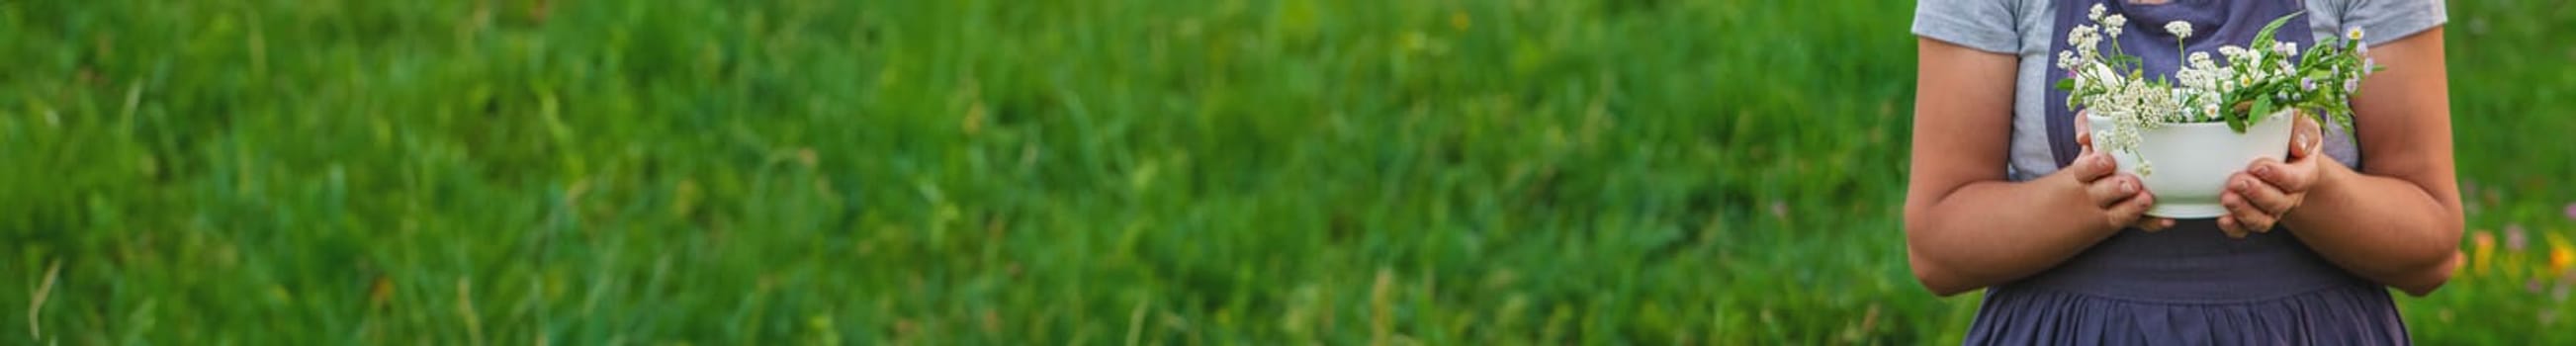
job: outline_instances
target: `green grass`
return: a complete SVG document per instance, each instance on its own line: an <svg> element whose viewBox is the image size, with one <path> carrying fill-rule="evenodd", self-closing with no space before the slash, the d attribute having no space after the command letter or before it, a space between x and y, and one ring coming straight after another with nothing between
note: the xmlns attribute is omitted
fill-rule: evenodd
<svg viewBox="0 0 2576 346"><path fill-rule="evenodd" d="M1950 343L1966 329L1975 298L1934 299L1913 283L1903 261L1899 222L1913 73L1908 1L1065 0L1061 1L250 1L0 0L0 207L0 343L847 344L1558 343L1727 344ZM2471 188L2473 230L2529 229L2529 249L2492 249L2492 260L2428 299L2400 299L2419 342L2569 344L2572 304L2552 292L2576 285L2547 271L2549 240L2576 234L2561 208L2575 198L2576 152L2555 139L2576 128L2574 50L2543 43L2570 33L2571 6L2454 2L2449 40L2461 173Z"/></svg>

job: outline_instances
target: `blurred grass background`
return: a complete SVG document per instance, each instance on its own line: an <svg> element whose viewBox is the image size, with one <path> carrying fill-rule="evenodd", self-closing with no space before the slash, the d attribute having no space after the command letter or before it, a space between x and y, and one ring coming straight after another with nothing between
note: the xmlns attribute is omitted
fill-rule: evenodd
<svg viewBox="0 0 2576 346"><path fill-rule="evenodd" d="M1911 1L1666 0L448 1L244 1L0 0L0 207L0 344L438 344L880 344L1577 343L1728 344L1955 343L1976 307L1974 296L1936 300L1914 284L1905 266L1899 224L1913 79ZM2478 1L2451 3L2450 65L2462 176L2470 198L2473 265L2435 297L2400 300L2417 339L2427 343L2570 343L2573 247L2576 149L2557 140L2576 128L2576 48L2558 44L2576 19L2569 2Z"/></svg>

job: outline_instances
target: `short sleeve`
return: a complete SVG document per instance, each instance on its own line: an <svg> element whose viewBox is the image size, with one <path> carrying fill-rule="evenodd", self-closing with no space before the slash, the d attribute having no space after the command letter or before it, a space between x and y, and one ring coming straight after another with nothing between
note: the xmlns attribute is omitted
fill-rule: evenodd
<svg viewBox="0 0 2576 346"><path fill-rule="evenodd" d="M2355 27L2365 31L2363 42L2375 46L2413 35L2445 23L2447 18L2444 0L2353 0L2345 14L2344 26L2337 34L2341 36Z"/></svg>
<svg viewBox="0 0 2576 346"><path fill-rule="evenodd" d="M1918 0L1912 30L1916 35L1980 50L1999 53L2012 54L2018 51L2020 36L2014 26L2018 19L2014 14L2007 0Z"/></svg>

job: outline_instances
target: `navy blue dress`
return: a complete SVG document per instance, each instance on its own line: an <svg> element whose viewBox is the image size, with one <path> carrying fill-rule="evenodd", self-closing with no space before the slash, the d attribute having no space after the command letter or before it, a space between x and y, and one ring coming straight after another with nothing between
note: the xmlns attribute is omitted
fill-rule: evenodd
<svg viewBox="0 0 2576 346"><path fill-rule="evenodd" d="M2351 275L2310 250L2286 230L2250 235L2246 240L2229 239L2217 230L2213 220L2180 220L2177 228L2155 233L2125 231L2046 272L2013 283L1991 287L1969 332L1967 344L2057 345L2407 345L2406 329L2388 292L2382 285Z"/></svg>
<svg viewBox="0 0 2576 346"><path fill-rule="evenodd" d="M1989 288L1967 338L1967 344L2048 345L2403 345L2410 341L2388 289L2328 262L2284 229L2239 240L2227 238L2210 219L2178 220L2175 228L2155 233L2127 229L2051 269L2018 281ZM2163 23L2176 20L2191 21L2198 32L2189 42L2192 51L2209 51L2226 44L2244 45L2267 21L2302 9L2299 1L2262 0L2234 1L2173 0L2165 5L2106 3L2132 23L2119 43L2129 52L2144 59L2150 73L2170 75L2179 65L2173 38L2161 29ZM2064 93L2052 91L2047 128L2051 142L2072 143L2072 111L2063 108ZM2060 1L2054 9L2057 28L2089 23L2085 13L2096 1ZM2313 47L2309 29L2299 24L2283 27L2277 37ZM2052 153L2061 167L2075 157L2072 149ZM2066 50L2065 42L2056 42L2057 50Z"/></svg>

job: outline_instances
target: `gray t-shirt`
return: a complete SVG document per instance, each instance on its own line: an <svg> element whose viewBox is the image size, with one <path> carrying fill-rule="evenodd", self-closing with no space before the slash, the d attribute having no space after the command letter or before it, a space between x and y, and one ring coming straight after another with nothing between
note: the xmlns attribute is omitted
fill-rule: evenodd
<svg viewBox="0 0 2576 346"><path fill-rule="evenodd" d="M2088 3L2077 1L2025 0L1918 0L1912 31L1916 35L1984 51L2016 55L2019 59L2007 172L2012 181L2030 180L2054 172L2059 168L2051 152L2052 143L2047 132L2046 104L2063 100L2047 100L2048 77L2053 71L2053 40L2062 40L2063 32L2055 27L2053 14L2059 3ZM2338 39L2344 28L2357 27L2366 31L2365 44L2375 46L2413 35L2446 22L2443 0L2304 0L2310 32L2320 43ZM2351 136L2336 126L2327 126L2325 153L2346 164L2359 165L2361 161ZM2151 29L2133 21L2131 31Z"/></svg>

